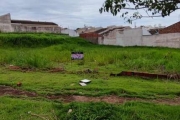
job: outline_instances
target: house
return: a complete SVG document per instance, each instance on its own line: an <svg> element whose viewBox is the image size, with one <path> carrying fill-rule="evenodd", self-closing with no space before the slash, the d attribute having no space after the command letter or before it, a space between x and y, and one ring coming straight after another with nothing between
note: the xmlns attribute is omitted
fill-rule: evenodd
<svg viewBox="0 0 180 120"><path fill-rule="evenodd" d="M180 26L180 22L179 22L165 28L163 26L153 27L149 27L143 26L136 28L131 28L128 26L112 26L96 31L88 33L84 33L80 35L82 37L91 42L98 44L108 45L125 46L142 46L161 47L180 48Z"/></svg>
<svg viewBox="0 0 180 120"><path fill-rule="evenodd" d="M58 25L58 24L51 22L34 21L28 20L12 20L9 12L8 14L1 16L0 17L0 31L5 32L42 32L55 33L59 33L61 32L61 28Z"/></svg>
<svg viewBox="0 0 180 120"><path fill-rule="evenodd" d="M180 33L180 21L176 23L167 27L160 30L159 29L159 34L163 34L174 33Z"/></svg>
<svg viewBox="0 0 180 120"><path fill-rule="evenodd" d="M106 28L102 28L97 30L93 32L83 33L80 34L80 38L81 37L93 43L98 44L103 44L114 45L116 44L115 40L116 42L116 32L121 32L126 29L128 29L131 27L127 26L110 26Z"/></svg>
<svg viewBox="0 0 180 120"><path fill-rule="evenodd" d="M129 29L131 29L131 27L127 26L114 26L106 28L106 30L100 32L99 35L100 35L98 39L98 43L100 44L111 45L116 45L120 44L118 42L118 40L122 39L123 34L124 30Z"/></svg>

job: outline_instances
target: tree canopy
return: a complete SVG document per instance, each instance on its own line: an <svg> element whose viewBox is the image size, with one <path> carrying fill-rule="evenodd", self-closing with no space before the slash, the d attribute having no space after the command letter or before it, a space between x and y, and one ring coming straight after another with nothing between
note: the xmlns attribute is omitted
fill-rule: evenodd
<svg viewBox="0 0 180 120"><path fill-rule="evenodd" d="M180 0L106 0L101 8L99 9L100 13L106 12L110 12L111 13L115 16L119 13L120 13L120 16L127 20L127 21L131 23L133 20L140 19L144 17L163 17L168 16L173 12L179 9L180 9ZM142 11L143 12L147 13L145 14L147 15L143 15ZM130 10L132 10L135 12L130 12Z"/></svg>

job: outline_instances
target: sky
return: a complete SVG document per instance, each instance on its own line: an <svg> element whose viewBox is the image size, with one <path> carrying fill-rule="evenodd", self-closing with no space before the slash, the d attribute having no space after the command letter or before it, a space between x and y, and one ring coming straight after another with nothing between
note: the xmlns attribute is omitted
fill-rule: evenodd
<svg viewBox="0 0 180 120"><path fill-rule="evenodd" d="M148 25L152 25L152 26L161 24L161 26L168 26L179 21L180 21L180 10L174 12L169 16L164 18L160 17L156 18L145 18L138 20L134 21L132 24L127 23L125 20L118 15L114 16L109 13L105 13L101 14L99 13L99 9L103 4L105 0L0 0L0 15L3 15L9 13L11 14L11 19L22 20L44 21L53 22L57 23L61 27L74 29L84 27L84 25L88 26L101 27L105 27L113 25L120 26L131 26L131 27L144 25L144 26Z"/></svg>

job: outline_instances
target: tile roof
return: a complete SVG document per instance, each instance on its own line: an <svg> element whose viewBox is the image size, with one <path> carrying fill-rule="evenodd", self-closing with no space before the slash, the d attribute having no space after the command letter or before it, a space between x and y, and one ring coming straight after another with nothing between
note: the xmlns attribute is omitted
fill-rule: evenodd
<svg viewBox="0 0 180 120"><path fill-rule="evenodd" d="M160 30L159 31L160 34L175 33L180 33L180 21L178 22L173 24L167 27Z"/></svg>

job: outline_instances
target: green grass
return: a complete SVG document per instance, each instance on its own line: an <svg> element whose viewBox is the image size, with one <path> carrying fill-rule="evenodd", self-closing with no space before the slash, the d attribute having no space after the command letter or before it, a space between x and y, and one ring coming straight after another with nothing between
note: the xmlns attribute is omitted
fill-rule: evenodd
<svg viewBox="0 0 180 120"><path fill-rule="evenodd" d="M180 58L179 49L144 47L129 47L111 46L95 45L79 38L72 38L65 35L61 35L44 33L23 33L19 34L15 33L0 33L0 85L5 85L12 86L18 89L36 92L42 96L46 96L48 94L66 95L73 94L92 96L114 95L121 96L135 97L155 99L158 98L172 98L180 96L180 85L179 81L161 80L156 79L152 80L145 80L140 78L124 77L109 77L109 73L118 73L124 70L133 71L140 71L154 73L180 73ZM179 110L180 112L180 106L172 106L148 103L136 102L130 102L120 105L113 105L105 103L74 103L66 104L55 101L49 101L39 97L32 99L24 97L17 98L4 96L5 97L0 97L0 118L3 120L24 120L41 119L28 114L29 111L42 116L45 115L50 119L54 116L51 110L54 110L58 120L140 120L180 120ZM16 65L25 68L29 68L35 70L32 72L15 72L7 69L9 65ZM71 51L83 51L85 58L81 61L71 61ZM60 67L65 69L65 72L61 73L50 73L44 70ZM85 79L85 78L93 81L85 87L79 86L79 80ZM96 69L99 73L97 74L85 74L81 72L88 69ZM16 85L18 82L22 82L22 86L18 88ZM71 113L67 113L69 109L73 109Z"/></svg>
<svg viewBox="0 0 180 120"><path fill-rule="evenodd" d="M180 63L179 65L180 58L179 49L143 47L128 47L110 46L94 45L85 41L85 40L78 38L73 38L63 35L41 33L35 34L29 33L25 34L9 33L11 34L0 33L0 39L1 43L0 50L0 64L2 67L0 70L0 84L5 84L15 86L17 82L21 81L23 84L22 89L35 91L41 94L46 94L50 93L55 94L76 94L97 96L102 95L113 94L121 96L132 96L149 98L178 96L180 93L179 89L180 87L179 82L165 80L164 82L159 80L149 80L149 81L138 78L131 78L125 77L115 78L109 77L109 73L118 73L124 70L149 72L154 73L178 73L180 70ZM55 67L62 67L67 71L63 74L53 74L45 72L34 72L30 73L12 72L4 69L10 65L15 65L28 68L39 71ZM85 57L83 61L71 61L71 51L83 51ZM78 75L69 73L76 73L88 69L96 69L100 74L88 74L90 75L82 74ZM85 78L92 80L92 83L86 87L82 87L78 85L78 81ZM17 44L13 43L18 40Z"/></svg>
<svg viewBox="0 0 180 120"><path fill-rule="evenodd" d="M43 120L37 117L34 117L28 114L30 111L37 114L46 114L50 116L53 116L50 114L53 109L52 107L52 103L48 102L38 101L32 100L20 99L5 97L0 97L0 116L1 120L30 120L34 119L39 120Z"/></svg>
<svg viewBox="0 0 180 120"><path fill-rule="evenodd" d="M43 68L49 68L62 66L66 67L68 71L74 70L78 70L81 68L90 68L92 69L97 68L101 71L110 73L111 72L119 72L123 70L142 71L146 72L159 73L173 73L180 72L180 63L179 65L180 58L179 49L163 48L141 47L126 47L110 46L94 45L89 43L82 39L78 38L72 38L65 35L47 34L43 33L35 34L30 33L26 34L17 34L13 33L9 34L1 33L0 36L0 64L4 65L11 64L26 67L42 69ZM83 51L85 56L84 61L71 61L70 56L72 51Z"/></svg>
<svg viewBox="0 0 180 120"><path fill-rule="evenodd" d="M24 98L24 99L5 97L0 97L0 110L1 108L0 114L1 120L41 120L41 118L28 114L30 111L32 114L36 114L42 117L43 117L47 118L51 120L56 120L52 118L58 117L56 118L59 120L179 120L180 118L179 112L180 110L180 106L157 105L156 104L140 102L128 102L124 104L120 105L115 105L104 103L77 103L63 104L58 102L54 102L42 100L31 100ZM67 112L71 109L72 112L69 113Z"/></svg>
<svg viewBox="0 0 180 120"><path fill-rule="evenodd" d="M81 41L75 38L68 39L70 38L66 35L55 34L43 33L34 33L36 34L30 33L25 33L21 34L13 33L0 33L0 46L4 46L9 47L7 46L16 47L41 47L48 46L56 44L60 44L69 43L69 42L73 43L73 40L76 40L76 42L80 42L81 44L82 40Z"/></svg>
<svg viewBox="0 0 180 120"><path fill-rule="evenodd" d="M180 83L166 80L145 80L140 78L124 77L108 77L107 75L97 76L97 78L95 78L90 75L84 75L68 74L40 72L32 72L28 73L16 72L12 72L4 70L3 72L3 69L0 73L0 84L5 85L7 85L15 87L18 82L22 82L22 87L20 88L26 90L30 91L34 91L38 93L43 95L50 94L73 94L84 95L93 96L112 95L112 94L120 96L127 96L134 97L149 98L170 97L174 97L179 95L180 93ZM86 78L87 79L93 80L92 81L88 86L84 87L83 87L79 85L79 81Z"/></svg>

